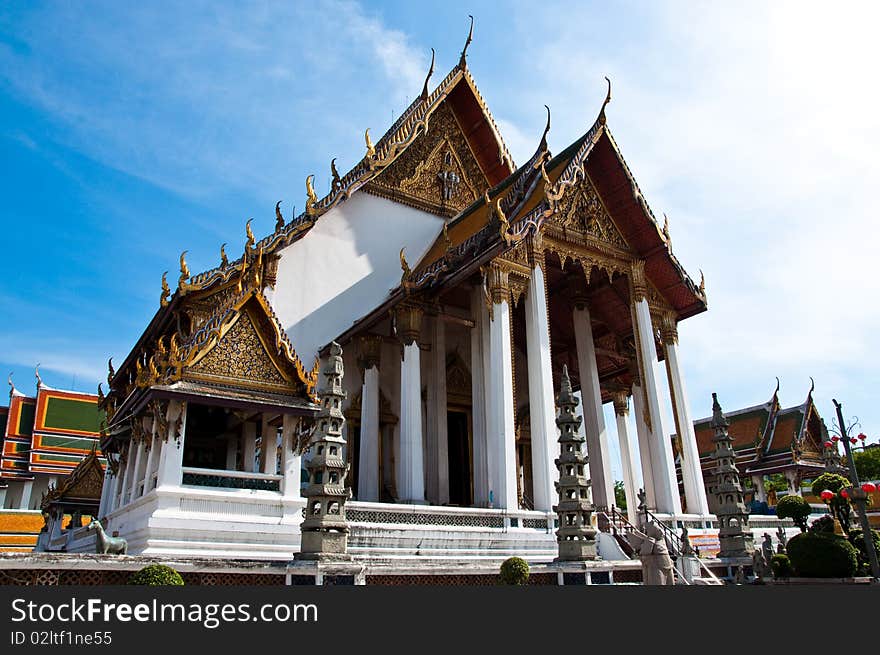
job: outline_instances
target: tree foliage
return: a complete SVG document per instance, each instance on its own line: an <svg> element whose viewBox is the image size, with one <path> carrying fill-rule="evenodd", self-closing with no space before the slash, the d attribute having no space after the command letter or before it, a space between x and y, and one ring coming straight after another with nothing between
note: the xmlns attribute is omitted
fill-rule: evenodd
<svg viewBox="0 0 880 655"><path fill-rule="evenodd" d="M801 497L796 495L788 495L779 499L776 510L778 518L791 518L797 527L804 533L807 529L807 518L811 512L811 508L808 502Z"/></svg>
<svg viewBox="0 0 880 655"><path fill-rule="evenodd" d="M627 504L625 494L624 484L623 481L614 481L614 490L615 504L618 509L625 510L627 509Z"/></svg>
<svg viewBox="0 0 880 655"><path fill-rule="evenodd" d="M858 451L853 454L857 470L860 480L880 480L880 446L875 446L864 450Z"/></svg>

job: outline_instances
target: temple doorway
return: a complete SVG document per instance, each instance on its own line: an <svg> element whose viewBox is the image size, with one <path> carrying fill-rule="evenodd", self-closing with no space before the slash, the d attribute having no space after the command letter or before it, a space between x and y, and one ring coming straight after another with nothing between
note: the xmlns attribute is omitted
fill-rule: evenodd
<svg viewBox="0 0 880 655"><path fill-rule="evenodd" d="M458 410L449 410L447 414L449 489L449 504L457 506L470 506L472 502L472 494L471 463L469 429L469 416L467 412Z"/></svg>

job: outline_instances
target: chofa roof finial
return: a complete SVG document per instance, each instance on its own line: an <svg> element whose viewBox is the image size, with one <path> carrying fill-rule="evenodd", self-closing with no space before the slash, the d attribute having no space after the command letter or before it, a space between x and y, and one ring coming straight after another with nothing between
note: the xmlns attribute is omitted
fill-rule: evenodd
<svg viewBox="0 0 880 655"><path fill-rule="evenodd" d="M186 261L185 256L188 251L184 250L181 254L179 259L180 275L179 281L179 285L182 285L190 276L190 271Z"/></svg>
<svg viewBox="0 0 880 655"><path fill-rule="evenodd" d="M606 97L601 107L599 116L599 120L601 124L605 124L606 121L605 110L607 106L610 102L612 97L611 92L611 82L609 78L605 75L605 79L607 83L607 92Z"/></svg>
<svg viewBox="0 0 880 655"><path fill-rule="evenodd" d="M161 285L160 306L163 307L167 306L169 302L170 292L170 288L167 282L167 275L168 271L164 271L162 275Z"/></svg>
<svg viewBox="0 0 880 655"><path fill-rule="evenodd" d="M280 210L280 205L282 201L277 201L275 208L275 212L276 220L275 231L277 232L283 229L285 222Z"/></svg>
<svg viewBox="0 0 880 655"><path fill-rule="evenodd" d="M540 144L540 148L547 151L547 137L549 133L551 125L551 111L548 105L545 104L547 115L546 125L544 130L542 136Z"/></svg>
<svg viewBox="0 0 880 655"><path fill-rule="evenodd" d="M35 368L35 376L37 380L37 387L40 388L43 384L43 382L40 375L39 370L40 363L38 363Z"/></svg>
<svg viewBox="0 0 880 655"><path fill-rule="evenodd" d="M314 175L310 174L306 179L306 188L307 192L306 211L307 215L312 216L315 214L315 206L318 200L313 186Z"/></svg>
<svg viewBox="0 0 880 655"><path fill-rule="evenodd" d="M435 52L434 48L431 48L432 55L430 67L426 77L424 83L423 89L421 95L421 101L423 102L427 100L428 96L428 87L429 81L435 69Z"/></svg>
<svg viewBox="0 0 880 655"><path fill-rule="evenodd" d="M461 69L466 69L467 67L466 56L467 50L469 46L473 39L473 33L474 19L472 15L469 15L470 23L469 33L460 58L459 64L458 64Z"/></svg>

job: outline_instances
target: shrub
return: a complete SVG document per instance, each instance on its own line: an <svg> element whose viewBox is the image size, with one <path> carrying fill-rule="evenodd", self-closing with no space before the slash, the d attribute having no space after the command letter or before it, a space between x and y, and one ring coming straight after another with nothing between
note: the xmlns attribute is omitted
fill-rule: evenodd
<svg viewBox="0 0 880 655"><path fill-rule="evenodd" d="M808 502L801 497L796 495L786 495L779 500L776 507L776 513L779 518L791 518L803 533L807 530L807 518L811 512L811 508Z"/></svg>
<svg viewBox="0 0 880 655"><path fill-rule="evenodd" d="M849 534L849 542L857 548L860 568L860 574L863 570L867 576L870 569L870 564L862 529L854 529ZM875 548L875 552L880 556L880 533L872 529L871 531Z"/></svg>
<svg viewBox="0 0 880 655"><path fill-rule="evenodd" d="M529 566L527 562L521 558L517 557L511 557L502 563L500 571L502 582L507 585L525 585L529 577Z"/></svg>
<svg viewBox="0 0 880 655"><path fill-rule="evenodd" d="M179 573L174 569L168 566L160 564L151 564L134 573L130 578L128 584L132 585L153 586L183 586L184 582Z"/></svg>
<svg viewBox="0 0 880 655"><path fill-rule="evenodd" d="M813 521L810 527L810 531L815 532L834 533L834 518L830 515L825 515Z"/></svg>
<svg viewBox="0 0 880 655"><path fill-rule="evenodd" d="M850 505L849 500L840 496L841 490L852 486L849 480L842 475L829 473L824 473L814 480L811 489L813 495L819 497L824 490L829 490L835 494L834 498L829 502L831 512L840 522L844 532L848 532L850 525Z"/></svg>
<svg viewBox="0 0 880 655"><path fill-rule="evenodd" d="M789 557L785 554L774 554L770 563L774 579L790 577L793 573L793 571Z"/></svg>
<svg viewBox="0 0 880 655"><path fill-rule="evenodd" d="M787 552L793 569L798 576L823 578L850 577L854 575L858 568L858 551L846 538L826 532L808 532L797 535L788 541Z"/></svg>

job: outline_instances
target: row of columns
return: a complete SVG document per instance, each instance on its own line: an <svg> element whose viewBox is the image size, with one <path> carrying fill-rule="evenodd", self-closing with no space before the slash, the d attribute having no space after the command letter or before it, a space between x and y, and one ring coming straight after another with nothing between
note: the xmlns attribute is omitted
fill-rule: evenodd
<svg viewBox="0 0 880 655"><path fill-rule="evenodd" d="M513 355L509 270L494 262L488 268L485 286L471 290L471 348L474 505L515 509L517 505ZM424 312L415 304L403 304L396 312L397 332L403 343L400 371L400 460L398 464L398 495L401 502L421 504L427 501L441 504L448 501L448 445L446 441L445 342L442 320L433 321L427 420L423 422L419 338ZM661 417L661 402L654 370L657 361L651 312L647 301L643 262L635 263L631 277L633 289L632 317L637 343L637 379L632 394L643 481L649 506L662 513L682 513L671 440L664 430ZM550 511L556 498L554 462L558 449L543 257L531 252L525 307L534 509ZM573 318L594 504L607 508L614 503L613 481L590 312L585 298L574 298ZM674 321L661 326L673 410L682 445L682 469L688 510L692 513L708 514L695 436L680 368ZM379 413L378 337L366 337L377 341L363 346L363 377L358 499L379 500L378 459ZM633 518L638 504L636 458L626 421L630 408L625 390L614 397L627 506ZM423 443L423 426L428 429Z"/></svg>
<svg viewBox="0 0 880 655"><path fill-rule="evenodd" d="M144 433L151 436L129 442L124 464L114 475L110 467L106 468L98 516L107 516L152 490L152 480L156 479L155 488L178 487L183 483L183 457L186 426L186 403L170 400L162 417L142 417ZM261 426L264 444L258 462L256 455L257 424L253 422L245 422L242 427L244 466L246 471L276 474L277 430L268 422L268 416L263 415ZM300 499L301 457L296 450L296 434L299 418L285 414L282 419L281 442L281 473L283 477L281 487L283 496L290 499ZM235 452L231 445L228 452L232 452L232 457L227 456L227 469L235 469Z"/></svg>

